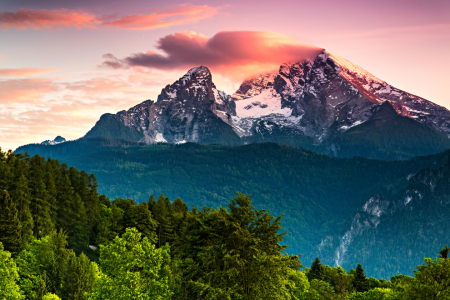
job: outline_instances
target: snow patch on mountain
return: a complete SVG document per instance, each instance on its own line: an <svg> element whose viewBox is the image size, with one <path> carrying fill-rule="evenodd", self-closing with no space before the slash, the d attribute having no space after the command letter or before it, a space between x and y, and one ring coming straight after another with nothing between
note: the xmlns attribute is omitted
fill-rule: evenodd
<svg viewBox="0 0 450 300"><path fill-rule="evenodd" d="M236 113L237 117L242 118L248 117L257 118L268 115L273 114L280 114L286 117L290 116L293 110L287 107L282 107L281 102L281 98L272 88L264 90L258 95L254 97L241 100L236 102Z"/></svg>
<svg viewBox="0 0 450 300"><path fill-rule="evenodd" d="M55 145L66 142L66 139L60 136L58 136L53 140L46 140L41 143L43 145Z"/></svg>

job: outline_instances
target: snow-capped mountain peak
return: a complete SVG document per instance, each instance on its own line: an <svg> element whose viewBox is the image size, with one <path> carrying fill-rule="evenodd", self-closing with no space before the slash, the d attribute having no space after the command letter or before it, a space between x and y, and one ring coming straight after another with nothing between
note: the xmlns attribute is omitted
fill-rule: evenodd
<svg viewBox="0 0 450 300"><path fill-rule="evenodd" d="M114 118L130 130L126 135L149 144L159 142L179 143L188 141L197 142L215 141L219 143L245 143L259 141L287 141L296 145L327 148L327 153L339 155L339 144L333 144L333 137L343 134L354 127L361 126L373 118L392 117L394 113L428 125L435 130L450 136L450 111L431 102L397 89L358 66L331 52L325 50L317 57L292 63L282 63L278 70L259 75L244 81L236 92L230 96L216 88L210 70L204 66L192 68L176 82L163 88L156 102L147 101L129 110L118 113ZM226 142L221 136L225 130L228 138ZM215 132L219 127L222 132ZM125 134L125 128L121 134Z"/></svg>

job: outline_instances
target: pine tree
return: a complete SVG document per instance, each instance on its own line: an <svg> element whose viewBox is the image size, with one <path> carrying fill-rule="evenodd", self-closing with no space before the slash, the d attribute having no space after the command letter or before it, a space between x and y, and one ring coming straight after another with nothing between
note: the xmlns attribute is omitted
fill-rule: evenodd
<svg viewBox="0 0 450 300"><path fill-rule="evenodd" d="M0 242L3 243L5 250L10 252L13 254L17 254L21 249L21 244L22 244L20 232L21 232L21 228L16 207L7 191L4 190L0 192Z"/></svg>
<svg viewBox="0 0 450 300"><path fill-rule="evenodd" d="M364 272L364 270L361 265L359 263L356 269L355 276L352 283L356 291L360 292L364 292L369 290L369 282Z"/></svg>
<svg viewBox="0 0 450 300"><path fill-rule="evenodd" d="M90 244L93 238L92 234L93 230L98 224L100 219L99 202L99 196L97 190L98 184L94 175L87 176L86 172L82 171L81 174L85 179L85 184L88 189L86 197L84 200L84 205L86 210L87 224L87 243Z"/></svg>
<svg viewBox="0 0 450 300"><path fill-rule="evenodd" d="M447 244L446 244L444 248L439 251L439 256L442 260L443 259L449 258L448 257L450 250L450 249Z"/></svg>
<svg viewBox="0 0 450 300"><path fill-rule="evenodd" d="M15 200L18 212L18 216L21 226L22 248L26 249L33 238L33 230L34 224L30 209L30 195L27 180L23 173L18 180L15 189L12 194Z"/></svg>
<svg viewBox="0 0 450 300"><path fill-rule="evenodd" d="M310 282L315 279L319 280L323 280L323 269L319 258L317 256L311 266L311 268L308 274L307 275L308 279Z"/></svg>
<svg viewBox="0 0 450 300"><path fill-rule="evenodd" d="M45 166L44 159L38 155L36 155L30 159L30 178L29 185L31 197L30 206L32 217L33 217L34 225L33 231L36 238L44 236L52 231L54 227L54 224L51 217L51 206L49 202L49 198L43 178L45 177Z"/></svg>
<svg viewBox="0 0 450 300"><path fill-rule="evenodd" d="M158 238L158 247L160 247L171 240L172 236L172 226L170 216L169 209L166 205L166 197L161 193L154 207L154 217L158 224L157 232Z"/></svg>

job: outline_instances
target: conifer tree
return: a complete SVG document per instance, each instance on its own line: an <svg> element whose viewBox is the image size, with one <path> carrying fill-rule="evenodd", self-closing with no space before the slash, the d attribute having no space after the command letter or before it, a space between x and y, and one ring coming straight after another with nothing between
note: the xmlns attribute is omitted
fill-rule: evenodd
<svg viewBox="0 0 450 300"><path fill-rule="evenodd" d="M45 166L44 159L38 155L36 155L30 159L30 179L29 185L31 197L30 208L34 223L34 227L33 231L36 238L44 236L49 233L55 227L51 215L51 206L49 202L49 198L43 178L45 177Z"/></svg>
<svg viewBox="0 0 450 300"><path fill-rule="evenodd" d="M356 291L360 292L364 292L368 290L369 290L369 282L364 272L364 270L361 265L359 263L356 269L355 276L352 283Z"/></svg>
<svg viewBox="0 0 450 300"><path fill-rule="evenodd" d="M52 163L50 159L48 159L45 164L46 171L45 172L45 182L47 194L47 199L49 206L49 212L54 223L57 217L57 191L55 182L54 169Z"/></svg>
<svg viewBox="0 0 450 300"><path fill-rule="evenodd" d="M98 184L94 175L87 176L86 172L82 171L80 174L85 178L85 185L87 188L87 192L86 197L84 200L84 205L86 210L87 224L86 222L87 228L87 233L88 231L87 240L88 244L91 244L92 237L91 234L93 230L98 223L100 219L99 204L99 196L97 190Z"/></svg>
<svg viewBox="0 0 450 300"><path fill-rule="evenodd" d="M444 248L439 251L439 256L442 260L443 259L449 258L448 257L450 250L450 249L447 244L446 244Z"/></svg>
<svg viewBox="0 0 450 300"><path fill-rule="evenodd" d="M12 195L15 201L18 212L18 216L21 226L22 248L26 249L29 244L32 240L33 236L33 230L34 224L30 209L30 197L27 180L24 174L22 174L17 181L15 190L13 191Z"/></svg>
<svg viewBox="0 0 450 300"><path fill-rule="evenodd" d="M158 224L157 232L158 238L158 247L160 247L171 240L172 236L172 227L169 208L166 204L167 202L166 197L161 193L153 209L154 213L154 217Z"/></svg>
<svg viewBox="0 0 450 300"><path fill-rule="evenodd" d="M16 207L7 191L3 190L4 191L0 191L0 242L3 243L5 250L10 252L13 254L17 254L21 249L21 244L22 244L20 232L21 232L20 227L21 228Z"/></svg>
<svg viewBox="0 0 450 300"><path fill-rule="evenodd" d="M317 256L311 266L311 268L307 275L308 279L310 282L315 279L319 280L323 280L323 271L321 263L319 258Z"/></svg>
<svg viewBox="0 0 450 300"><path fill-rule="evenodd" d="M87 238L86 234L87 224L86 210L80 196L77 194L75 194L72 199L70 215L68 216L70 225L68 230L68 240L70 248L74 249L77 253L81 251L83 247L87 244Z"/></svg>

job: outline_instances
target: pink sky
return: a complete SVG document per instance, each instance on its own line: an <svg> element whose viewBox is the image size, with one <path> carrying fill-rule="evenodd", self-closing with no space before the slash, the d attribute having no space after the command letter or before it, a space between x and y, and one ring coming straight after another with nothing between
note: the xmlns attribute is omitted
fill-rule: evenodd
<svg viewBox="0 0 450 300"><path fill-rule="evenodd" d="M180 77L191 67L203 62L213 71L213 78L218 88L232 94L242 78L235 74L249 74L272 68L283 61L313 55L317 49L325 48L344 57L394 86L450 108L450 90L448 70L450 66L450 1L396 1L392 0L370 1L353 0L343 1L182 1L136 0L118 1L24 0L12 1L0 0L0 146L3 151L29 143L35 143L61 135L68 139L75 139L84 135L104 112L114 113L149 99L155 100L161 89ZM181 46L187 51L178 51Z"/></svg>

